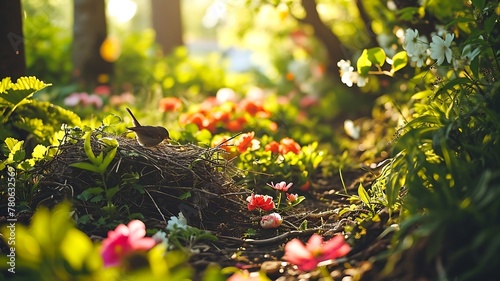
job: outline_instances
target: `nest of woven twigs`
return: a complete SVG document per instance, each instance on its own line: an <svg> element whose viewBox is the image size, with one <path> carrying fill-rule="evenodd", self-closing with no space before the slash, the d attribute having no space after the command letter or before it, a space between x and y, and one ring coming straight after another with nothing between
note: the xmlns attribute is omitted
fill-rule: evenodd
<svg viewBox="0 0 500 281"><path fill-rule="evenodd" d="M119 144L116 154L104 175L70 166L72 163L89 162L84 147L84 139L72 137L72 133L68 131L54 158L46 163L35 173L35 177L40 179L32 201L33 208L39 205L53 205L65 199L71 199L80 215L99 214L98 208L106 208L109 202L123 215L139 213L148 218L163 222L181 211L191 225L201 225L205 227L213 223L220 223L222 216L226 220L238 220L245 219L240 212L246 207L242 190L237 188L232 178L236 170L225 157L225 151L219 147L205 148L193 144L179 145L162 144L152 148L141 147L135 140L119 136L113 136L100 132L93 132L91 136L91 148L96 156L103 152L105 156L110 148L102 140L102 136L116 139ZM108 201L105 191L101 196L94 194L89 198L82 195L87 189L106 186L106 190L119 187Z"/></svg>

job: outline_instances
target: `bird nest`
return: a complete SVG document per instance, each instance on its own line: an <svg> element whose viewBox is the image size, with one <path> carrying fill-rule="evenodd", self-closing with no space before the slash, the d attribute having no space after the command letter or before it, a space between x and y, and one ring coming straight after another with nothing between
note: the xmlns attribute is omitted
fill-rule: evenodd
<svg viewBox="0 0 500 281"><path fill-rule="evenodd" d="M170 216L182 212L190 224L213 229L209 224L218 224L222 220L245 220L242 212L246 205L242 195L248 193L238 188L233 180L236 170L226 158L225 151L219 147L205 148L193 144L181 145L173 145L161 144L152 148L146 148L139 145L136 140L95 131L90 136L90 146L95 155L107 154L110 148L103 139L112 138L118 142L116 154L104 173L100 174L72 166L72 164L89 161L84 146L85 139L75 136L75 131L68 129L55 157L41 166L35 173L35 178L40 178L31 205L52 205L69 198L76 208L77 215L92 220L108 215L112 217L142 215L144 220L151 219L163 225Z"/></svg>

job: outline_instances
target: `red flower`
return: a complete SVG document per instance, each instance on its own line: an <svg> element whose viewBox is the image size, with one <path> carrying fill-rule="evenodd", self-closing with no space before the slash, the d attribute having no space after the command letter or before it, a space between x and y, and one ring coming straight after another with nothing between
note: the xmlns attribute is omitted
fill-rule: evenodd
<svg viewBox="0 0 500 281"><path fill-rule="evenodd" d="M190 113L182 114L179 118L180 123L183 124L196 124L199 130L200 129L206 129L213 133L216 131L216 125L215 121L211 118L204 115L204 114L200 112L196 112L194 113Z"/></svg>
<svg viewBox="0 0 500 281"><path fill-rule="evenodd" d="M166 98L162 98L159 102L159 110L162 112L173 112L179 110L182 106L182 102L179 98L175 97L164 97Z"/></svg>
<svg viewBox="0 0 500 281"><path fill-rule="evenodd" d="M137 220L131 220L127 226L121 224L116 227L114 231L109 231L107 238L102 241L101 254L105 266L114 266L119 265L123 257L135 251L146 251L152 248L156 243L154 239L149 237L145 237L146 233L144 222Z"/></svg>
<svg viewBox="0 0 500 281"><path fill-rule="evenodd" d="M236 120L232 120L226 123L226 128L231 132L240 132L243 128L243 127L247 122L246 118L242 116L240 118L239 116Z"/></svg>
<svg viewBox="0 0 500 281"><path fill-rule="evenodd" d="M231 116L231 113L225 111L219 110L212 113L213 120L214 119L216 121L226 122L230 120Z"/></svg>
<svg viewBox="0 0 500 281"><path fill-rule="evenodd" d="M252 100L246 99L247 100L243 100L239 103L239 107L252 116L254 116L258 114L256 113L263 112L267 116L269 115L264 109L261 101Z"/></svg>
<svg viewBox="0 0 500 281"><path fill-rule="evenodd" d="M105 85L99 85L101 86L97 86L94 90L94 93L101 96L107 96L111 94L111 88L109 86Z"/></svg>
<svg viewBox="0 0 500 281"><path fill-rule="evenodd" d="M283 138L280 142L280 154L282 154L283 155L289 153L287 152L292 152L296 154L299 154L301 149L300 145L294 140L290 138Z"/></svg>
<svg viewBox="0 0 500 281"><path fill-rule="evenodd" d="M271 151L273 153L279 153L280 147L279 143L275 141L272 141L265 146L265 151Z"/></svg>
<svg viewBox="0 0 500 281"><path fill-rule="evenodd" d="M289 189L293 184L294 183L290 183L287 185L285 181L283 181L276 184L275 185L272 181L271 184L266 184L276 190L280 191L287 192Z"/></svg>
<svg viewBox="0 0 500 281"><path fill-rule="evenodd" d="M239 152L241 153L245 152L248 148L252 148L255 134L254 132L250 132L248 133L242 134L235 143L236 147L237 147Z"/></svg>
<svg viewBox="0 0 500 281"><path fill-rule="evenodd" d="M227 152L231 152L231 148L233 145L232 140L228 141L229 137L227 136L220 136L221 135L214 137L214 139L212 141L213 145L211 146L215 147L219 146L220 148L225 150Z"/></svg>
<svg viewBox="0 0 500 281"><path fill-rule="evenodd" d="M318 263L326 260L333 259L344 256L350 251L350 246L345 241L343 236L338 235L326 242L323 242L323 237L317 234L313 234L305 245L298 239L296 238L288 242L285 246L285 253L283 259L293 264L297 265L299 270L306 271L312 270L316 268Z"/></svg>
<svg viewBox="0 0 500 281"><path fill-rule="evenodd" d="M273 210L275 206L272 197L267 195L252 194L251 196L250 196L246 199L248 203L248 210L251 211L257 208L259 208L265 211Z"/></svg>
<svg viewBox="0 0 500 281"><path fill-rule="evenodd" d="M300 188L300 190L305 191L309 190L310 186L311 186L311 182L309 180L305 182Z"/></svg>
<svg viewBox="0 0 500 281"><path fill-rule="evenodd" d="M261 218L260 224L262 228L277 228L282 224L283 220L281 216L277 213L271 213L270 215L266 215Z"/></svg>

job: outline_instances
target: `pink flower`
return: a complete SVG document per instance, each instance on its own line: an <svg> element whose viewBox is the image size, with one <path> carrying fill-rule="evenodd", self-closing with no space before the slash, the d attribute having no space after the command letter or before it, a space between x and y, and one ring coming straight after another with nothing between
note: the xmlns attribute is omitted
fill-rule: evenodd
<svg viewBox="0 0 500 281"><path fill-rule="evenodd" d="M286 193L287 200L291 203L294 203L298 198L298 194L292 194Z"/></svg>
<svg viewBox="0 0 500 281"><path fill-rule="evenodd" d="M123 257L135 251L146 251L152 248L156 243L154 239L149 237L145 237L146 233L144 222L137 220L131 220L127 226L121 224L116 227L114 231L109 231L107 238L102 241L101 254L105 267L119 265Z"/></svg>
<svg viewBox="0 0 500 281"><path fill-rule="evenodd" d="M266 215L262 217L260 223L261 227L266 229L269 228L278 228L281 224L283 221L282 217L277 213L271 213L270 215Z"/></svg>
<svg viewBox="0 0 500 281"><path fill-rule="evenodd" d="M86 93L75 93L77 92L73 93L64 99L64 105L72 107L76 106L82 102L82 99L84 99L89 95Z"/></svg>
<svg viewBox="0 0 500 281"><path fill-rule="evenodd" d="M267 195L252 194L252 195L247 198L248 206L248 210L251 211L257 208L259 208L265 211L273 210L275 206L272 197Z"/></svg>
<svg viewBox="0 0 500 281"><path fill-rule="evenodd" d="M350 246L345 241L343 235L338 235L326 242L323 242L323 237L315 233L311 236L306 245L303 244L300 240L296 238L288 242L285 246L285 253L283 259L289 262L289 263L297 265L299 270L308 271L315 269L318 263L326 260L333 259L346 255L350 250Z"/></svg>
<svg viewBox="0 0 500 281"><path fill-rule="evenodd" d="M83 105L84 106L93 105L98 108L102 107L103 103L102 99L98 96L94 94L88 95L90 94L84 93L72 93L72 94L64 99L64 104L67 106L73 107L78 105L79 104Z"/></svg>
<svg viewBox="0 0 500 281"><path fill-rule="evenodd" d="M290 183L287 185L285 181L282 181L282 182L275 184L272 181L271 184L266 184L276 190L280 191L287 192L289 189L293 184L294 183Z"/></svg>
<svg viewBox="0 0 500 281"><path fill-rule="evenodd" d="M83 100L83 104L86 105L92 105L96 107L97 108L99 108L103 106L103 100L98 95L92 94L90 95L88 95L86 99Z"/></svg>

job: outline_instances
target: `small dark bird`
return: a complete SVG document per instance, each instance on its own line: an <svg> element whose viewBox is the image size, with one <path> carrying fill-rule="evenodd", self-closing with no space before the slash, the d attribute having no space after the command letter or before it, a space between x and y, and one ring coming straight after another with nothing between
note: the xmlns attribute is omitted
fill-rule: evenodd
<svg viewBox="0 0 500 281"><path fill-rule="evenodd" d="M141 146L148 147L152 147L157 145L164 141L168 143L169 137L169 133L166 128L159 126L142 126L135 117L128 107L126 109L128 113L129 113L133 120L134 127L128 127L127 129L135 132L137 141Z"/></svg>

